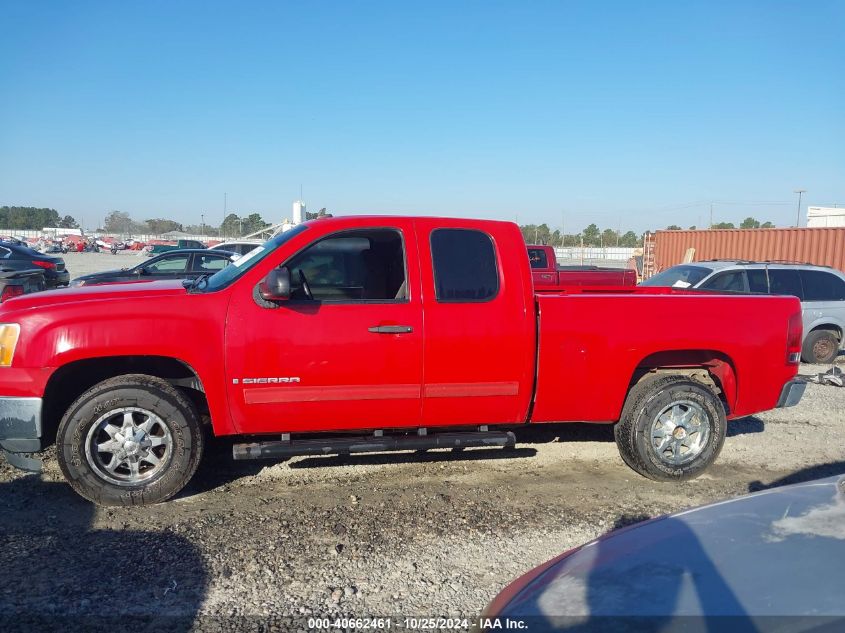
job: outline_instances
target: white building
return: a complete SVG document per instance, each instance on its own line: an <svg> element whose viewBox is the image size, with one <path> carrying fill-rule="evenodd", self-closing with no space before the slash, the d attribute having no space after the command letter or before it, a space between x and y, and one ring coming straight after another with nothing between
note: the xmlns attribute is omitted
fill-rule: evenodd
<svg viewBox="0 0 845 633"><path fill-rule="evenodd" d="M819 207L809 206L807 214L807 227L845 227L845 207Z"/></svg>
<svg viewBox="0 0 845 633"><path fill-rule="evenodd" d="M293 201L292 210L292 215L293 217L292 222L294 225L299 224L306 219L306 203L300 200Z"/></svg>

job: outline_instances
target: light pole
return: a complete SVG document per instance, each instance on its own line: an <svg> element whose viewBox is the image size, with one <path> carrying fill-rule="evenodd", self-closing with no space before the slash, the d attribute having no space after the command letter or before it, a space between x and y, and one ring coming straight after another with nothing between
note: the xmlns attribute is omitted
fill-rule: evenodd
<svg viewBox="0 0 845 633"><path fill-rule="evenodd" d="M796 227L800 227L801 204L802 194L807 191L804 189L797 189L793 192L798 194L797 212Z"/></svg>
<svg viewBox="0 0 845 633"><path fill-rule="evenodd" d="M204 215L205 214L201 214L201 228L203 240L205 237L204 216Z"/></svg>

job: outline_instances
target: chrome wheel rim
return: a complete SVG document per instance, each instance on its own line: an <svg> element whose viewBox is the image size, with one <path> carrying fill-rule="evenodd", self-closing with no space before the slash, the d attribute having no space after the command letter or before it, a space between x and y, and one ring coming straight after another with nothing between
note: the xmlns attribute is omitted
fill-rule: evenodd
<svg viewBox="0 0 845 633"><path fill-rule="evenodd" d="M662 409L653 420L650 431L650 445L656 456L661 462L671 466L681 466L689 463L701 454L709 441L710 433L709 417L703 407L695 402L686 400L674 402Z"/></svg>
<svg viewBox="0 0 845 633"><path fill-rule="evenodd" d="M89 431L85 442L86 459L97 475L111 483L123 486L130 486L148 482L156 478L166 470L172 458L173 440L170 429L162 418L150 411L135 407L121 407L110 411L97 419Z"/></svg>

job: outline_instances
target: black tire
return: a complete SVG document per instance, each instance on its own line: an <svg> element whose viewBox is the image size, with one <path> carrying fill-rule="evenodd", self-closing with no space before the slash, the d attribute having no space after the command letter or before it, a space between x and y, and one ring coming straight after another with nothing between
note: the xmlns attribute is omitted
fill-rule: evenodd
<svg viewBox="0 0 845 633"><path fill-rule="evenodd" d="M657 481L677 481L691 479L701 474L719 455L726 435L726 420L724 406L716 394L702 384L680 375L655 375L644 380L633 387L626 401L621 418L614 428L616 443L623 461L634 470L644 476ZM695 423L676 425L684 430L666 434L664 424L672 424L671 420L659 425L660 429L669 439L670 445L662 450L658 449L654 426L665 411L668 417L675 409L682 414L692 410L692 420L698 420L698 430L690 431ZM682 452L684 438L690 446L687 452ZM680 444L679 452L676 456L672 449ZM673 455L681 463L672 463Z"/></svg>
<svg viewBox="0 0 845 633"><path fill-rule="evenodd" d="M133 374L112 378L99 383L84 393L68 408L59 425L56 442L58 462L65 478L75 491L87 499L101 505L124 506L153 504L166 500L181 491L195 473L203 453L203 431L194 405L188 398L164 380L147 375ZM128 450L135 452L110 472L108 466ZM93 450L101 438L111 445L106 451ZM116 420L122 420L124 426L115 432ZM110 453L114 453L108 464L103 463ZM142 427L148 424L152 427L144 433ZM153 438L157 446L151 448ZM159 462L153 465L153 457Z"/></svg>
<svg viewBox="0 0 845 633"><path fill-rule="evenodd" d="M835 332L828 330L814 330L809 333L805 339L802 349L801 357L804 362L814 364L826 364L833 363L838 355L839 349L840 341Z"/></svg>

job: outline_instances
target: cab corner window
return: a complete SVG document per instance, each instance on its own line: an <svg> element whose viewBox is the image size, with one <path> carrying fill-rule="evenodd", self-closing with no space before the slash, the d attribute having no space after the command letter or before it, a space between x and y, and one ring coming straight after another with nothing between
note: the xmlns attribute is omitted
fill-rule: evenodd
<svg viewBox="0 0 845 633"><path fill-rule="evenodd" d="M490 236L478 230L464 229L436 229L431 234L430 239L436 298L438 302L478 302L491 301L499 292L499 278L494 245Z"/></svg>
<svg viewBox="0 0 845 633"><path fill-rule="evenodd" d="M407 300L407 290L404 247L400 233L394 229L368 229L342 232L332 235L315 243L296 255L286 263L291 275L291 299L342 302L373 301L398 301Z"/></svg>

